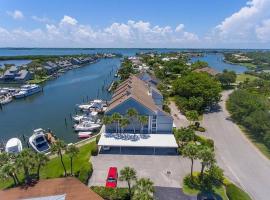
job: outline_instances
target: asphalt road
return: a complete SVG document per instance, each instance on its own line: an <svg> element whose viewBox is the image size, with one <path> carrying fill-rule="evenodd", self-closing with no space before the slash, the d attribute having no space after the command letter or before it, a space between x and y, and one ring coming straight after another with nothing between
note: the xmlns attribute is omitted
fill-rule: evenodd
<svg viewBox="0 0 270 200"><path fill-rule="evenodd" d="M229 117L229 114L225 108L225 102L229 95L231 91L227 91L222 94L222 100L219 105L220 105L220 109L218 111L210 113L204 115L204 118L202 124L207 130L205 134L214 140L215 142L218 164L225 170L225 174L233 180L249 193L254 200L266 200L270 199L270 161L260 153L252 143L246 138L244 134L237 125L232 122Z"/></svg>

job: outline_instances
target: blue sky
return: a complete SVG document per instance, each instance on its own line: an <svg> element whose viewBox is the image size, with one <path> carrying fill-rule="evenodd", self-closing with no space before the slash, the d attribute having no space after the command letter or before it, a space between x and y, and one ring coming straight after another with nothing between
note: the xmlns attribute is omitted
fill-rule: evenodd
<svg viewBox="0 0 270 200"><path fill-rule="evenodd" d="M0 0L0 47L10 46L19 47L180 47L185 48L189 47L238 48L268 48L270 43L270 0L206 0L202 1L196 0L171 0L167 1L155 0L94 0L90 1L80 0L73 1L69 0Z"/></svg>

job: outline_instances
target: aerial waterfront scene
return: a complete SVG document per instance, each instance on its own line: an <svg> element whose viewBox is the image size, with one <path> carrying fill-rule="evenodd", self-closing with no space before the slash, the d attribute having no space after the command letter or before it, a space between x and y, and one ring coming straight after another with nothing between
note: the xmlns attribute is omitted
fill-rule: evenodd
<svg viewBox="0 0 270 200"><path fill-rule="evenodd" d="M144 200L268 200L270 181L270 45L269 0L205 1L146 1L116 0L68 1L0 0L0 199L7 200L66 200L70 199Z"/></svg>

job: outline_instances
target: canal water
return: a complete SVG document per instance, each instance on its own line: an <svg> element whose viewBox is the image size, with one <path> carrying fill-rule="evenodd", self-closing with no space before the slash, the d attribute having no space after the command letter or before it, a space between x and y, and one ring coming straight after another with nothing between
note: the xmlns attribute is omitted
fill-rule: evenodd
<svg viewBox="0 0 270 200"><path fill-rule="evenodd" d="M114 78L114 74L120 65L120 60L116 58L113 59L103 59L96 63L69 71L57 79L47 82L42 93L37 94L23 99L17 100L3 107L3 109L0 113L0 139L7 140L8 138L18 136L19 138L23 134L27 136L31 135L34 129L39 128L43 128L45 129L50 128L58 137L63 139L67 142L72 142L77 140L77 136L74 132L72 126L73 124L70 115L75 114L75 105L87 100L88 99L100 98L110 100L110 94L106 91L102 90L103 84L108 88ZM65 124L65 119L66 117L67 124Z"/></svg>
<svg viewBox="0 0 270 200"><path fill-rule="evenodd" d="M43 92L24 99L16 100L9 104L4 106L2 112L0 109L0 139L5 141L12 137L21 137L23 135L30 136L35 128L51 129L58 137L63 139L67 142L73 142L78 140L77 136L72 127L73 123L70 117L76 113L76 105L88 100L93 99L98 97L106 100L110 100L111 96L106 90L102 90L102 86L108 87L114 79L114 73L120 66L120 58L113 58L111 59L101 59L99 62L69 71L57 79L47 82L44 86ZM0 56L25 55L56 55L104 53L120 53L125 56L134 56L137 52L156 51L161 52L178 51L182 51L181 49L177 50L163 49L154 50L132 49L29 49L0 49ZM195 58L191 60L194 61L199 59L209 63L209 65L219 71L226 69L234 70L237 72L242 72L247 68L240 66L227 64L222 61L222 54L207 54L203 57Z"/></svg>

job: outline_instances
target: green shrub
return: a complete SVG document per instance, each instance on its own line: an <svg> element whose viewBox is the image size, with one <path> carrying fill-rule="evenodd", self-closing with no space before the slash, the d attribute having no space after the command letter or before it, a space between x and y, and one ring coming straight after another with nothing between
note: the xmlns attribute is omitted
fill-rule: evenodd
<svg viewBox="0 0 270 200"><path fill-rule="evenodd" d="M89 166L83 166L79 171L77 174L79 180L85 184L89 183L88 182L88 180L91 176L93 172L92 164L90 163L89 162Z"/></svg>
<svg viewBox="0 0 270 200"><path fill-rule="evenodd" d="M101 135L98 135L96 138L96 143L97 145L100 139Z"/></svg>
<svg viewBox="0 0 270 200"><path fill-rule="evenodd" d="M214 148L214 141L211 139L201 136L198 136L198 134L195 140L197 140L195 141L202 143L200 144L205 145L211 148Z"/></svg>
<svg viewBox="0 0 270 200"><path fill-rule="evenodd" d="M188 186L188 188L193 189L199 190L201 186L199 178L200 177L194 174L193 178L192 180L191 175L186 175L188 176L184 177L183 183L184 181L184 185Z"/></svg>
<svg viewBox="0 0 270 200"><path fill-rule="evenodd" d="M93 156L97 156L98 154L98 145L95 145L91 151L91 155Z"/></svg>
<svg viewBox="0 0 270 200"><path fill-rule="evenodd" d="M129 198L128 189L126 188L107 188L103 186L92 186L91 189L98 194L103 198L107 200L128 200Z"/></svg>
<svg viewBox="0 0 270 200"><path fill-rule="evenodd" d="M199 127L198 126L197 131L201 132L205 132L207 130L203 127Z"/></svg>
<svg viewBox="0 0 270 200"><path fill-rule="evenodd" d="M171 111L168 105L164 104L163 106L163 110L168 113L171 113Z"/></svg>
<svg viewBox="0 0 270 200"><path fill-rule="evenodd" d="M251 199L248 194L235 185L231 183L226 186L226 193L229 199L232 200L251 200Z"/></svg>

